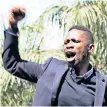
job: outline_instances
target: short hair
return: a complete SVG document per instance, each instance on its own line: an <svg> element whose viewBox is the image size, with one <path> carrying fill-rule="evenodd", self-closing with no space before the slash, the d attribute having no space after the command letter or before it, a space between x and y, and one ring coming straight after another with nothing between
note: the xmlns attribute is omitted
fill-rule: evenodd
<svg viewBox="0 0 107 107"><path fill-rule="evenodd" d="M92 32L87 28L81 25L76 25L72 26L69 30L70 31L74 29L80 30L86 32L86 37L87 35L88 39L89 44L94 44L94 41Z"/></svg>

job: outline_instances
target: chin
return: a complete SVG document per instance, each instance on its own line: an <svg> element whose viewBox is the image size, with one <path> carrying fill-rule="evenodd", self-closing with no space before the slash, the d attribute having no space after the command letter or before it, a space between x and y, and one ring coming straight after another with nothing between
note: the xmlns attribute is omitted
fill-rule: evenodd
<svg viewBox="0 0 107 107"><path fill-rule="evenodd" d="M67 58L67 62L73 66L77 66L80 62L81 63L80 61L73 59Z"/></svg>
<svg viewBox="0 0 107 107"><path fill-rule="evenodd" d="M67 62L73 65L75 65L75 59L69 58L67 58Z"/></svg>

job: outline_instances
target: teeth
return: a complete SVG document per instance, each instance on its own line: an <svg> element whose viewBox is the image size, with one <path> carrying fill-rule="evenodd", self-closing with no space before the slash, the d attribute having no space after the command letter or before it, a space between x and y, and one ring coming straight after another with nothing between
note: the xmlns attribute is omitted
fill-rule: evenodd
<svg viewBox="0 0 107 107"><path fill-rule="evenodd" d="M73 59L67 58L67 61L70 62L75 62L75 60Z"/></svg>

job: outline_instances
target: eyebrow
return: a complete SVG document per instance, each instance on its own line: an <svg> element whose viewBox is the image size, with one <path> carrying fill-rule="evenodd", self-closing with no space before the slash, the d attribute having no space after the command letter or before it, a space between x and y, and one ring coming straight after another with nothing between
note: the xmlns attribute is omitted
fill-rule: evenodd
<svg viewBox="0 0 107 107"><path fill-rule="evenodd" d="M82 41L74 38L68 39L70 38L68 38L64 40L64 43L71 40L74 42L77 42L78 43Z"/></svg>

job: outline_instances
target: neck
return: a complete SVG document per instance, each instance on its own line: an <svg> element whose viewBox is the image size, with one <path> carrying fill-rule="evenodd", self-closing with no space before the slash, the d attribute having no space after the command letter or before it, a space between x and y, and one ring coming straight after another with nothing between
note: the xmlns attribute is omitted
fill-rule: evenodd
<svg viewBox="0 0 107 107"><path fill-rule="evenodd" d="M75 66L74 67L75 70L77 75L80 76L84 75L87 71L88 73L89 62L87 61L88 62L81 63Z"/></svg>
<svg viewBox="0 0 107 107"><path fill-rule="evenodd" d="M74 67L72 63L71 62L69 66L73 66L74 68L76 72L77 76L81 76L85 74L87 71L88 73L89 67L89 59L85 60L82 62L76 65L74 65Z"/></svg>

